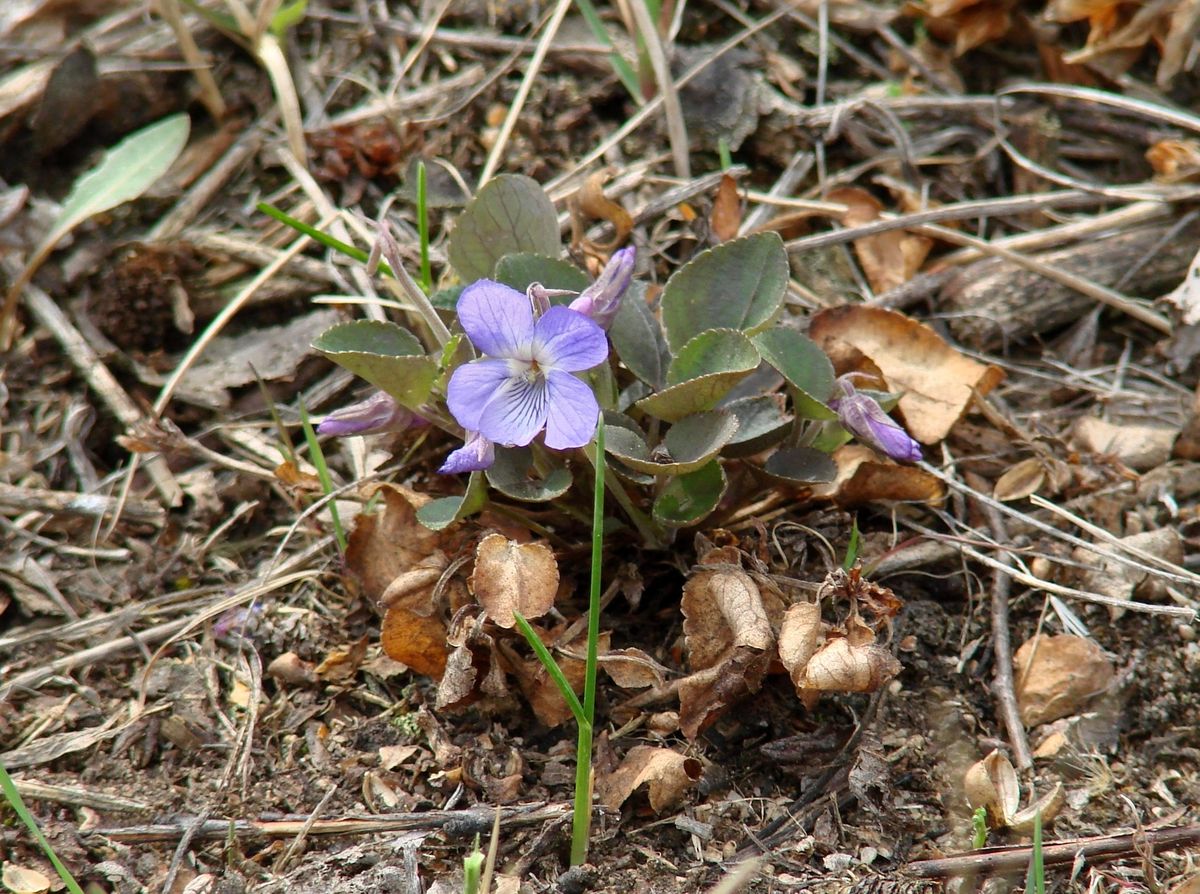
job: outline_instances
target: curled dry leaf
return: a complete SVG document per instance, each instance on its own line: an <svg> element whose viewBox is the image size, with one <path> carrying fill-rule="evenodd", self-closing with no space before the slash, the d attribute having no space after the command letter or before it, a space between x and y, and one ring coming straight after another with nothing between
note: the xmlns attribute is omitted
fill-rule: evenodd
<svg viewBox="0 0 1200 894"><path fill-rule="evenodd" d="M471 590L494 622L505 629L515 626L514 612L518 612L527 619L540 617L552 607L558 589L559 571L553 552L542 543L518 543L498 534L489 534L478 544L475 565L470 582Z"/></svg>
<svg viewBox="0 0 1200 894"><path fill-rule="evenodd" d="M1077 713L1086 702L1109 686L1115 675L1113 663L1093 640L1066 634L1053 636L1036 637L1024 643L1017 651L1013 658L1017 700L1022 720L1026 726L1034 726Z"/></svg>
<svg viewBox="0 0 1200 894"><path fill-rule="evenodd" d="M1056 782L1051 790L1025 808L1020 810L1020 789L1016 772L1009 760L997 750L993 750L989 755L969 768L964 779L964 791L969 804L974 810L982 807L986 810L989 825L993 828L1010 828L1022 834L1031 834L1038 814L1043 823L1050 823L1065 803L1062 784Z"/></svg>
<svg viewBox="0 0 1200 894"><path fill-rule="evenodd" d="M381 644L388 657L404 664L418 673L441 680L446 669L447 659L446 628L444 623L439 617L422 615L399 605L393 605L385 614L381 629Z"/></svg>
<svg viewBox="0 0 1200 894"><path fill-rule="evenodd" d="M817 650L807 664L804 674L802 688L822 692L868 692L875 691L899 672L901 666L887 649L875 643L853 644L849 638L839 637L830 640Z"/></svg>
<svg viewBox="0 0 1200 894"><path fill-rule="evenodd" d="M484 631L483 618L456 618L456 626L446 638L454 648L446 659L445 671L440 680L434 706L440 710L453 710L468 706L483 696L502 698L509 692L502 665L502 659L491 636Z"/></svg>
<svg viewBox="0 0 1200 894"><path fill-rule="evenodd" d="M728 174L723 174L721 179L710 216L710 226L713 236L720 242L729 241L737 236L741 223L741 203L735 179Z"/></svg>
<svg viewBox="0 0 1200 894"><path fill-rule="evenodd" d="M880 294L902 284L912 278L920 268L932 247L932 239L900 229L864 237L854 240L855 252L872 289ZM842 223L847 227L856 227L879 219L883 206L870 192L857 187L842 187L829 192L828 200L846 205L847 209L842 216Z"/></svg>
<svg viewBox="0 0 1200 894"><path fill-rule="evenodd" d="M644 651L634 648L616 650L609 650L598 656L598 664L609 676L617 686L623 689L632 689L663 685L668 671Z"/></svg>
<svg viewBox="0 0 1200 894"><path fill-rule="evenodd" d="M762 585L740 568L741 554L735 546L713 548L701 558L701 565L721 565L720 570L700 569L685 584L681 606L684 616L684 635L687 646L689 666L696 671L715 665L733 647L745 647L760 651L771 648L775 640L773 630L782 616L783 602L781 595L765 581Z"/></svg>
<svg viewBox="0 0 1200 894"><path fill-rule="evenodd" d="M271 661L267 668L268 675L281 682L293 685L311 685L319 681L312 663L303 660L294 652L288 651L281 654Z"/></svg>
<svg viewBox="0 0 1200 894"><path fill-rule="evenodd" d="M1155 143L1146 151L1145 156L1154 171L1157 180L1174 183L1196 180L1200 175L1200 141L1192 139L1183 140L1163 140Z"/></svg>
<svg viewBox="0 0 1200 894"><path fill-rule="evenodd" d="M774 656L772 652L760 652L747 648L729 649L720 663L699 671L680 681L679 690L680 709L679 728L689 740L693 740L726 710L739 703L758 690Z"/></svg>
<svg viewBox="0 0 1200 894"><path fill-rule="evenodd" d="M785 612L779 636L778 650L780 659L797 687L803 687L807 665L824 639L820 605L816 603L801 602L792 605Z"/></svg>
<svg viewBox="0 0 1200 894"><path fill-rule="evenodd" d="M596 795L601 804L616 811L637 789L645 788L651 809L658 814L682 801L684 794L699 780L702 769L700 762L669 749L643 745L633 747L615 771L599 777L596 782Z"/></svg>
<svg viewBox="0 0 1200 894"><path fill-rule="evenodd" d="M982 364L961 354L932 329L896 311L861 305L847 305L820 311L812 317L809 335L829 354L839 372L862 367L857 358L861 353L883 373L888 389L902 392L899 406L911 436L925 444L932 444L945 437L973 400L973 389L984 395L1003 379L1004 373L996 366Z"/></svg>
<svg viewBox="0 0 1200 894"><path fill-rule="evenodd" d="M365 659L368 645L368 637L364 636L348 646L334 649L329 652L325 658L315 669L315 674L323 681L335 683L345 682L354 677Z"/></svg>
<svg viewBox="0 0 1200 894"><path fill-rule="evenodd" d="M0 879L6 889L14 894L44 894L50 890L51 883L47 876L35 869L22 867L5 861Z"/></svg>
<svg viewBox="0 0 1200 894"><path fill-rule="evenodd" d="M914 466L880 461L879 456L872 448L859 444L847 444L831 454L837 470L834 481L813 486L813 497L831 500L843 508L850 508L885 500L908 502L939 503L945 498L945 486L937 477Z"/></svg>
<svg viewBox="0 0 1200 894"><path fill-rule="evenodd" d="M633 220L624 208L604 195L603 187L612 172L607 169L592 174L568 201L571 216L572 236L572 246L583 246L597 252L611 251L623 243L633 228ZM605 243L591 242L585 238L588 221L597 219L607 221L614 227L614 237Z"/></svg>
<svg viewBox="0 0 1200 894"><path fill-rule="evenodd" d="M1046 470L1044 462L1039 457L1031 457L1017 463L1004 472L996 481L993 491L993 498L1000 501L1012 501L1026 498L1037 492L1046 480Z"/></svg>

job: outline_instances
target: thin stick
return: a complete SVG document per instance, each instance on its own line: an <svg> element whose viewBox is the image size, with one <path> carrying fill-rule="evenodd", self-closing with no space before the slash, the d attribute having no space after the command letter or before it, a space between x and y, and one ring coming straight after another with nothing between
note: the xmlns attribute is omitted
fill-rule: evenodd
<svg viewBox="0 0 1200 894"><path fill-rule="evenodd" d="M505 148L546 56L548 49L572 4L572 0L558 0L558 3L531 59L523 79L480 175L478 184L480 188L490 179L498 167Z"/></svg>
<svg viewBox="0 0 1200 894"><path fill-rule="evenodd" d="M1200 825L1143 830L1136 832L1088 837L1043 844L1044 865L1072 865L1078 860L1095 861L1136 855L1147 847L1156 850L1195 847L1200 841ZM911 862L904 867L906 872L921 878L937 878L972 873L1003 874L1023 871L1030 864L1032 845L985 849L943 858Z"/></svg>
<svg viewBox="0 0 1200 894"><path fill-rule="evenodd" d="M1009 603L1014 562L1009 552L1000 552L997 558L1000 567L994 569L992 584L991 615L995 668L992 689L1000 708L1018 769L1025 770L1032 766L1032 756L1015 692L1011 640L1009 622ZM995 539L1001 543L1008 543L1009 537L1003 517L993 507L982 505Z"/></svg>
<svg viewBox="0 0 1200 894"><path fill-rule="evenodd" d="M26 488L0 483L0 509L12 509L55 514L78 515L88 517L102 517L111 516L122 510L118 500L111 496L34 488ZM161 526L166 522L166 512L162 506L156 503L140 500L130 500L125 503L124 514L127 520Z"/></svg>

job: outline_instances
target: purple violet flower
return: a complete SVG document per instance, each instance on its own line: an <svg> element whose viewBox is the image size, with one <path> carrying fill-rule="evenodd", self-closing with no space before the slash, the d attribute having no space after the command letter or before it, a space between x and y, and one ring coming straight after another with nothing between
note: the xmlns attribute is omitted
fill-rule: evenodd
<svg viewBox="0 0 1200 894"><path fill-rule="evenodd" d="M546 447L558 450L583 446L593 438L599 414L599 405L590 388L571 373L587 370L606 360L609 344L602 328L581 313L565 307L553 307L535 321L529 297L511 288L491 280L479 280L463 290L457 305L458 321L476 349L487 356L456 368L447 387L447 407L470 436L462 451L475 450L480 464L487 458L473 437L508 446L528 445L544 428Z"/></svg>
<svg viewBox="0 0 1200 894"><path fill-rule="evenodd" d="M424 424L426 420L401 405L385 392L378 391L362 401L343 407L328 415L317 427L318 434L338 436L362 435L404 430L416 424Z"/></svg>
<svg viewBox="0 0 1200 894"><path fill-rule="evenodd" d="M457 474L467 472L481 471L491 467L495 460L495 444L477 431L467 431L464 446L451 452L438 471L443 474Z"/></svg>
<svg viewBox="0 0 1200 894"><path fill-rule="evenodd" d="M897 461L915 463L923 458L920 446L902 427L891 418L873 398L858 391L850 380L857 374L851 373L840 377L835 381L843 396L829 400L829 405L838 415L840 424L860 441Z"/></svg>
<svg viewBox="0 0 1200 894"><path fill-rule="evenodd" d="M636 259L636 250L634 246L628 246L614 253L595 282L570 303L569 308L583 314L593 320L605 330L609 329L619 309L622 298L631 283Z"/></svg>

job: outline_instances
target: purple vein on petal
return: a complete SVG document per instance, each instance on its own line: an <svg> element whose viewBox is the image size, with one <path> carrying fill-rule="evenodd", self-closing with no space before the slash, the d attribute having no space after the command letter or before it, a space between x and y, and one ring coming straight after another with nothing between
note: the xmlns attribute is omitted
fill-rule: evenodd
<svg viewBox="0 0 1200 894"><path fill-rule="evenodd" d="M589 442L595 433L599 414L599 405L591 389L583 382L569 373L558 370L550 370L547 375L548 400L545 442L547 447L558 450L579 447Z"/></svg>
<svg viewBox="0 0 1200 894"><path fill-rule="evenodd" d="M535 354L543 365L571 372L586 370L604 361L608 352L607 338L603 330L594 322L576 311L559 306L552 308L537 321L533 341Z"/></svg>

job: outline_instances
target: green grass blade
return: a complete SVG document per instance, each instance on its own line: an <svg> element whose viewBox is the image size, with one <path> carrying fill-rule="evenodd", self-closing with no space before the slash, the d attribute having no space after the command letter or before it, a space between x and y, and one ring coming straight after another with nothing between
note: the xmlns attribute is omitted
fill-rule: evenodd
<svg viewBox="0 0 1200 894"><path fill-rule="evenodd" d="M303 430L313 463L317 470L324 494L329 497L334 490L327 463L315 431L312 425L304 403L301 399L299 406ZM346 552L348 543L335 500L330 498L328 502L336 540L342 553Z"/></svg>
<svg viewBox="0 0 1200 894"><path fill-rule="evenodd" d="M369 258L369 253L335 238L267 203L263 202L256 205L257 210L307 236L322 245L360 262L366 263ZM380 261L379 270L389 276L393 275L390 266Z"/></svg>
<svg viewBox="0 0 1200 894"><path fill-rule="evenodd" d="M420 276L419 283L427 295L432 293L432 276L430 256L429 225L427 198L427 178L425 165L423 161L419 161L417 168L417 215L420 255Z"/></svg>
<svg viewBox="0 0 1200 894"><path fill-rule="evenodd" d="M518 612L513 611L516 625L527 641L541 663L555 683L581 729L588 724L581 704L562 671L541 640L526 619Z"/></svg>
<svg viewBox="0 0 1200 894"><path fill-rule="evenodd" d="M572 834L571 865L586 864L590 835L592 788L592 750L597 682L599 619L601 608L605 475L606 463L601 461L595 464L595 475L592 528L592 554L589 596L589 609L583 709L587 722L581 723L577 745L577 760ZM603 457L605 448L604 439L605 425L601 414L594 446L598 457Z"/></svg>
<svg viewBox="0 0 1200 894"><path fill-rule="evenodd" d="M845 557L842 566L844 571L848 571L853 568L858 558L860 547L860 534L856 518L854 518Z"/></svg>
<svg viewBox="0 0 1200 894"><path fill-rule="evenodd" d="M70 872L60 860L50 844L38 826L34 818L24 803L13 781L2 764L0 764L0 789L7 801L41 847L57 873L71 894L83 894L83 891Z"/></svg>

